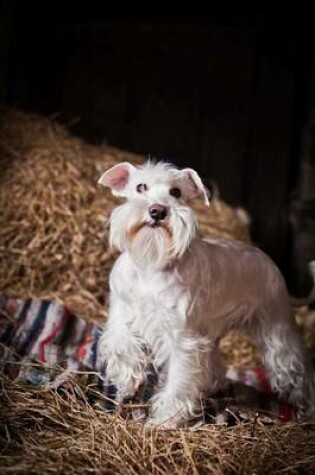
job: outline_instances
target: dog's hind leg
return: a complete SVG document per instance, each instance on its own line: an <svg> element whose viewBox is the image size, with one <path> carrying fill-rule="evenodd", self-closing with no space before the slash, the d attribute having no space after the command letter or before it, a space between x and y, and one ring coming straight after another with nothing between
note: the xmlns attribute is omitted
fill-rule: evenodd
<svg viewBox="0 0 315 475"><path fill-rule="evenodd" d="M263 353L263 360L272 390L276 392L280 397L285 399L295 407L298 415L309 415L314 412L315 404L315 389L314 385L315 379L314 374L310 367L301 337L289 310L282 315L275 315L271 319L262 314L262 319L258 317L259 323L255 328L255 333Z"/></svg>

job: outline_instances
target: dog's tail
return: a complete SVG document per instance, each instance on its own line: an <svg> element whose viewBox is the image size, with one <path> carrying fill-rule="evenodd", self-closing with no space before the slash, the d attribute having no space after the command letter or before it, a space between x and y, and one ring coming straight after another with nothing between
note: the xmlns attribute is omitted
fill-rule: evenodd
<svg viewBox="0 0 315 475"><path fill-rule="evenodd" d="M309 267L313 282L313 287L310 293L307 297L303 298L297 298L291 297L291 302L292 306L299 307L308 305L314 302L315 302L315 260L310 262L309 263Z"/></svg>

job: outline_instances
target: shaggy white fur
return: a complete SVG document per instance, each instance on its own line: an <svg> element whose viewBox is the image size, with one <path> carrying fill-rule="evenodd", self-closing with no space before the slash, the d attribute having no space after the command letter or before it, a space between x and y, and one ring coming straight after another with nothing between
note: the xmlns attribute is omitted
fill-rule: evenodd
<svg viewBox="0 0 315 475"><path fill-rule="evenodd" d="M198 412L202 394L216 391L225 385L225 372L218 349L219 339L232 329L245 329L255 336L263 351L265 364L273 389L296 406L302 414L314 412L314 378L306 360L301 340L294 323L290 299L283 278L274 263L257 248L226 240L203 240L198 235L196 219L188 201L199 196L208 204L208 193L197 173L191 169L179 170L169 164L149 162L137 168L128 163L118 164L103 174L99 182L110 188L115 195L124 197L128 200L114 210L110 218L110 244L122 251L110 274L110 309L109 318L101 338L100 350L102 358L107 363L107 374L117 387L120 400L133 395L143 380L145 368L150 360L161 372L160 387L152 400L151 417L147 424L167 428L175 428L187 422L190 417Z"/></svg>

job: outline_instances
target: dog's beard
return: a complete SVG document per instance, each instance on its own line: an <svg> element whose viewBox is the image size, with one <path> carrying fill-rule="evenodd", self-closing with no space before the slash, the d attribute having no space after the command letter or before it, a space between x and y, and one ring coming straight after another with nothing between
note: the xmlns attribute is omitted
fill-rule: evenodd
<svg viewBox="0 0 315 475"><path fill-rule="evenodd" d="M172 239L169 230L160 226L152 226L145 224L135 233L130 243L129 250L135 262L141 263L141 266L153 268L165 268L171 263L172 257Z"/></svg>
<svg viewBox="0 0 315 475"><path fill-rule="evenodd" d="M197 231L197 223L194 215L192 210L188 207L183 206L177 208L171 215L169 225L172 232L172 254L178 258L181 258L184 254L188 248L192 240L196 237Z"/></svg>
<svg viewBox="0 0 315 475"><path fill-rule="evenodd" d="M171 210L169 219L162 223L156 224L150 222L145 218L147 207L140 203L128 202L113 211L110 221L110 244L122 251L128 251L135 262L139 265L154 268L165 268L170 265L177 259L183 256L191 241L196 236L196 222L192 210L188 207L184 206Z"/></svg>

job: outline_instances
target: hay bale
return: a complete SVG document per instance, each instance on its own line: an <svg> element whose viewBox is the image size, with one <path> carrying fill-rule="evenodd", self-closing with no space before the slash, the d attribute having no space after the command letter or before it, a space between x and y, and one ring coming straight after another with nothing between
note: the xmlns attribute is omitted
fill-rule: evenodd
<svg viewBox="0 0 315 475"><path fill-rule="evenodd" d="M110 147L95 147L71 136L65 128L53 121L37 116L10 110L3 110L0 117L0 292L12 297L53 298L60 299L75 312L96 321L102 321L106 316L107 289L108 275L114 259L114 253L108 248L105 229L105 221L117 201L110 193L97 185L97 180L103 171L118 162L127 160L135 164L143 162L144 158ZM249 241L248 228L239 217L238 212L216 198L211 208L196 203L202 234L209 236L222 236Z"/></svg>

